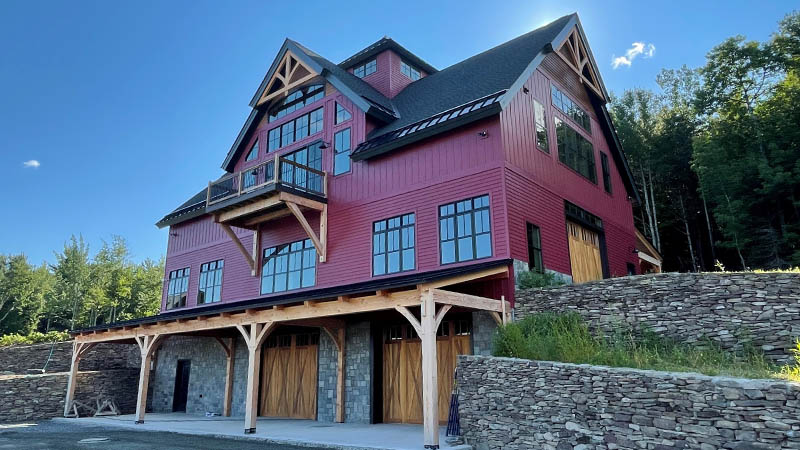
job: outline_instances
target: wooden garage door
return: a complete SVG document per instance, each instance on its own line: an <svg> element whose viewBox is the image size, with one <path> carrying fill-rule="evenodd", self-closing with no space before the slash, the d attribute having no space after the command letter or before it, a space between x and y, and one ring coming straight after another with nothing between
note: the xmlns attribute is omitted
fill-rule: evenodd
<svg viewBox="0 0 800 450"><path fill-rule="evenodd" d="M384 336L383 377L383 419L385 423L422 423L423 419L422 398L421 343L411 325L406 324L387 327ZM437 334L439 420L443 423L447 423L454 373L458 354L471 354L470 336L472 323L468 320L443 321Z"/></svg>
<svg viewBox="0 0 800 450"><path fill-rule="evenodd" d="M579 225L573 222L567 222L569 244L570 260L571 264L573 281L576 283L602 279L603 277L599 235L595 232Z"/></svg>
<svg viewBox="0 0 800 450"><path fill-rule="evenodd" d="M260 395L260 416L315 419L317 411L316 403L317 389L318 333L300 333L296 334L281 334L269 337L264 345Z"/></svg>

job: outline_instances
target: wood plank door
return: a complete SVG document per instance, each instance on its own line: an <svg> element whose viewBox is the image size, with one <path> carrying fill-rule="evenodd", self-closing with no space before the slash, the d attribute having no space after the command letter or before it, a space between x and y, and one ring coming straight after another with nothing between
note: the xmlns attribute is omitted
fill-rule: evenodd
<svg viewBox="0 0 800 450"><path fill-rule="evenodd" d="M411 325L395 325L387 328L384 338L383 375L383 422L388 423L423 423L421 343ZM437 333L439 419L441 423L447 423L457 357L461 354L471 354L471 323L468 319L443 321Z"/></svg>
<svg viewBox="0 0 800 450"><path fill-rule="evenodd" d="M600 247L600 241L598 233L568 220L567 225L570 259L572 271L573 282L580 283L595 280L603 279L602 262Z"/></svg>
<svg viewBox="0 0 800 450"><path fill-rule="evenodd" d="M260 395L260 416L285 417L308 419L315 419L317 411L317 389L318 333L299 333L295 334L279 334L268 338L262 353L262 371Z"/></svg>

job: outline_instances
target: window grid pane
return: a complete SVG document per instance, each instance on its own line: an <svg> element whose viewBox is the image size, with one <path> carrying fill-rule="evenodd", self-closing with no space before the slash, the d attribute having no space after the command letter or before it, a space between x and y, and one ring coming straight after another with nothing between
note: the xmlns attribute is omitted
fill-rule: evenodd
<svg viewBox="0 0 800 450"><path fill-rule="evenodd" d="M345 173L350 171L351 130L348 128L336 133L334 137L334 175Z"/></svg>
<svg viewBox="0 0 800 450"><path fill-rule="evenodd" d="M475 198L444 205L439 208L440 236L440 258L441 264L466 261L488 257L492 256L491 229L489 211L489 199L488 194Z"/></svg>
<svg viewBox="0 0 800 450"><path fill-rule="evenodd" d="M288 122L269 131L268 136L269 143L267 148L270 152L298 141L322 131L324 114L323 108L319 108Z"/></svg>
<svg viewBox="0 0 800 450"><path fill-rule="evenodd" d="M203 304L219 302L221 299L222 273L224 264L222 259L208 263L202 264L201 269L198 289L197 304Z"/></svg>
<svg viewBox="0 0 800 450"><path fill-rule="evenodd" d="M593 183L597 182L594 150L592 144L583 136L565 122L556 118L557 145L559 153L559 160Z"/></svg>
<svg viewBox="0 0 800 450"><path fill-rule="evenodd" d="M280 102L276 103L271 112L269 118L269 122L276 120L317 101L324 97L324 86L321 84L306 86L299 89L290 94Z"/></svg>
<svg viewBox="0 0 800 450"><path fill-rule="evenodd" d="M316 252L311 239L304 240L265 249L263 253L261 284L261 294L268 294L307 287L315 286Z"/></svg>
<svg viewBox="0 0 800 450"><path fill-rule="evenodd" d="M396 273L415 269L415 220L414 213L402 215L375 222L373 226L373 276Z"/></svg>
<svg viewBox="0 0 800 450"><path fill-rule="evenodd" d="M168 277L167 297L166 304L166 309L180 308L186 306L186 302L188 290L188 284L190 269L188 268L172 271L171 271Z"/></svg>

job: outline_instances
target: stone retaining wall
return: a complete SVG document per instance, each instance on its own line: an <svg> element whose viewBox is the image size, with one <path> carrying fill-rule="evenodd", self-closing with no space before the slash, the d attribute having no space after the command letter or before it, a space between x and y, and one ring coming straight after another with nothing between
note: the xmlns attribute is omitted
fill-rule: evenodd
<svg viewBox="0 0 800 450"><path fill-rule="evenodd" d="M800 449L800 384L768 380L752 380L707 376L689 373L674 373L476 356L460 356L458 369L461 432L476 450L493 449L657 449L689 448L706 450L721 449L749 450Z"/></svg>
<svg viewBox="0 0 800 450"><path fill-rule="evenodd" d="M62 416L63 412L68 376L66 372L31 375L10 375L0 376L0 423L14 423L47 419ZM79 372L76 388L75 400L88 404L95 405L95 398L113 399L123 414L135 412L139 370L134 369L116 369L116 370Z"/></svg>
<svg viewBox="0 0 800 450"><path fill-rule="evenodd" d="M72 341L53 343L0 347L0 374L30 374L35 371L40 371L46 367L46 373L70 371L72 348ZM123 344L101 343L92 348L81 360L80 369L89 371L126 368L138 368L140 364L140 354L137 346L133 344Z"/></svg>
<svg viewBox="0 0 800 450"><path fill-rule="evenodd" d="M704 338L714 339L725 349L740 349L745 342L751 342L762 349L770 358L780 361L792 359L789 350L795 346L795 339L800 338L800 273L762 273L686 274L671 273L665 274L616 278L577 285L568 285L556 288L521 290L516 293L515 317L519 319L529 314L546 311L577 311L592 325L608 331L623 322L635 328L645 324L660 334L677 338L685 342L695 342Z"/></svg>

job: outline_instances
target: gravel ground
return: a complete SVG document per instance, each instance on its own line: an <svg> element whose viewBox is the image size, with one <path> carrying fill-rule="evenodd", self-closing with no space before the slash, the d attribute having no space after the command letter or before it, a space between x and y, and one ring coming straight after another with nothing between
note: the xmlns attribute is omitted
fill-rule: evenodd
<svg viewBox="0 0 800 450"><path fill-rule="evenodd" d="M216 438L164 432L149 432L133 431L115 427L100 427L80 425L73 425L61 422L46 421L36 424L8 425L0 424L0 449L21 450L37 449L70 450L74 449L85 450L100 449L127 450L159 449L168 450L193 450L198 449L233 450L308 450L308 447L299 447L288 445L277 445L259 441ZM80 442L85 439L96 440L93 442Z"/></svg>

